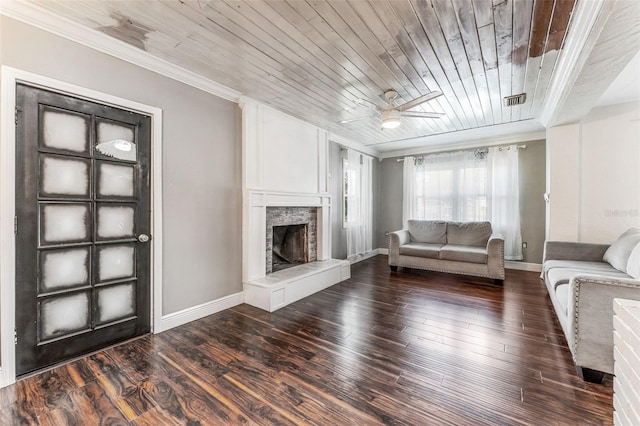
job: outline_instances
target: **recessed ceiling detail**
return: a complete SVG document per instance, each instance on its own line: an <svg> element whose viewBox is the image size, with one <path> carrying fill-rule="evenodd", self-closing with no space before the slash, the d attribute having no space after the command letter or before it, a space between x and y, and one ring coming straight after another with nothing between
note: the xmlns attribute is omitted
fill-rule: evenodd
<svg viewBox="0 0 640 426"><path fill-rule="evenodd" d="M101 31L168 61L236 90L252 98L344 137L392 151L396 141L520 122L539 118L566 38L575 0L382 0L219 0L213 1L191 0L171 1L33 0L38 6L94 29ZM444 112L440 119L403 119L400 126L382 131L380 114L369 114L373 106L383 111L389 104L379 95L392 86L397 94L394 105L401 105L433 92L440 92L444 95L411 110L417 113ZM527 92L527 102L510 107L504 106L503 97ZM339 122L363 117L367 117L345 126Z"/></svg>

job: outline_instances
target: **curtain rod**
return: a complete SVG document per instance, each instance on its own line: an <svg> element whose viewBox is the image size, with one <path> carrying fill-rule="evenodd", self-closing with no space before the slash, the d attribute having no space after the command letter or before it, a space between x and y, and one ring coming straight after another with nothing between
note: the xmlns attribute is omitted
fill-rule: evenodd
<svg viewBox="0 0 640 426"><path fill-rule="evenodd" d="M527 145L517 145L516 147L519 149L526 149L527 147ZM404 158L399 158L398 157L397 162L403 162L404 160ZM456 152L454 151L449 151L452 152ZM431 154L426 154L426 155L430 155ZM483 148L479 148L477 149L481 149ZM420 155L420 156L424 156L424 155ZM465 151L467 150L462 150Z"/></svg>

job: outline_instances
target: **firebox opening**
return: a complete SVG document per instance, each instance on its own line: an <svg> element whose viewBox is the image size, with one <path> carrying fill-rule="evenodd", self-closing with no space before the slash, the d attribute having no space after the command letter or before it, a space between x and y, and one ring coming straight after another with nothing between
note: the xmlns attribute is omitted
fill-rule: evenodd
<svg viewBox="0 0 640 426"><path fill-rule="evenodd" d="M308 224L295 224L297 225L273 226L272 267L273 272L289 268L298 265L309 262L308 243Z"/></svg>

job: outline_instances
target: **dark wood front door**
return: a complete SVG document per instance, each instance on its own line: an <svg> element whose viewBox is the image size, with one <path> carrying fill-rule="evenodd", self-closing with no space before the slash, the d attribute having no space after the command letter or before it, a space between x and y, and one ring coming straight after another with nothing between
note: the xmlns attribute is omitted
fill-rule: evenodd
<svg viewBox="0 0 640 426"><path fill-rule="evenodd" d="M18 376L150 331L150 327L150 221L150 117L116 108L21 84L17 85L16 138L16 370Z"/></svg>

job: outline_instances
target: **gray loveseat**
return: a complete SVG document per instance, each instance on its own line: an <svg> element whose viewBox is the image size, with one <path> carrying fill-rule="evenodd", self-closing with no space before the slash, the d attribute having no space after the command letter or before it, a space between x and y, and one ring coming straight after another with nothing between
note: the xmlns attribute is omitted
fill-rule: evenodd
<svg viewBox="0 0 640 426"><path fill-rule="evenodd" d="M613 373L614 364L613 351L613 298L619 298L640 300L640 229L632 228L619 237L612 245L549 241L545 243L543 266L542 274L554 308L565 335L578 372L586 381L601 382L604 373Z"/></svg>
<svg viewBox="0 0 640 426"><path fill-rule="evenodd" d="M492 234L491 224L487 222L456 222L417 220L408 220L408 229L389 233L389 264L392 270L396 271L398 267L403 267L491 278L501 283L505 278L504 266L504 239L499 235Z"/></svg>

